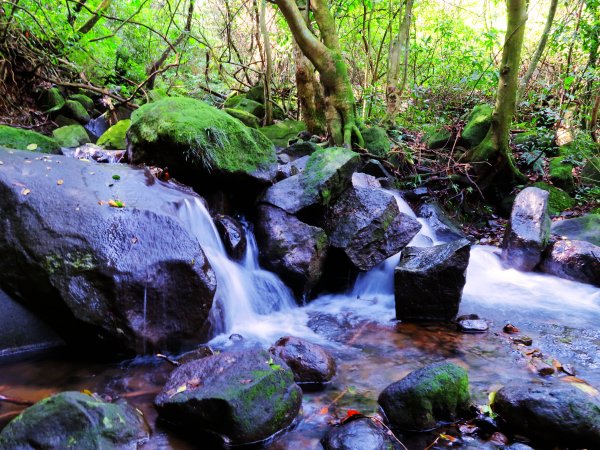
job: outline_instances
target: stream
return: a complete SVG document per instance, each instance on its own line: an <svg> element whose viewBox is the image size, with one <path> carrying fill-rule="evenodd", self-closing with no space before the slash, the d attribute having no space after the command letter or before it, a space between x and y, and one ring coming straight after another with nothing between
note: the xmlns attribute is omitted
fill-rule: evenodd
<svg viewBox="0 0 600 450"><path fill-rule="evenodd" d="M302 411L294 427L266 444L267 449L316 449L332 418L344 417L349 408L369 415L377 411L377 396L386 386L425 364L442 360L450 360L468 369L473 397L476 404L486 404L488 394L510 381L540 379L539 375L527 365L528 360L502 329L508 321L534 340L532 348L539 349L548 357L573 366L579 378L600 387L600 289L542 274L520 272L502 267L495 247L473 246L459 314L477 314L489 322L490 330L482 334L468 334L457 331L454 324L411 324L395 322L393 271L400 258L397 254L359 277L347 293L322 296L301 307L297 306L291 292L277 276L261 268L258 261L258 250L250 222L243 222L248 242L246 254L240 263L229 259L210 216L200 199L185 198L179 209L180 221L193 230L217 275L218 287L210 320L215 336L209 344L215 350L259 346L268 347L283 335L293 335L321 344L330 350L338 363L338 375L324 391L304 393ZM60 391L86 389L111 398L123 397L143 412L154 430L151 439L144 447L154 449L189 449L196 448L156 423L157 415L151 402L164 383L172 367L164 361L148 356L111 364L94 362L92 354L82 359L64 352L9 362L0 365L0 386L5 395L36 401ZM410 244L423 247L441 243L424 219L418 219L424 226ZM403 442L410 449L422 449L433 443L436 433L403 436ZM21 409L7 403L0 403L0 429ZM472 438L465 438L464 448L496 448ZM400 197L396 196L401 211L414 217L412 210ZM144 304L144 311L153 306Z"/></svg>

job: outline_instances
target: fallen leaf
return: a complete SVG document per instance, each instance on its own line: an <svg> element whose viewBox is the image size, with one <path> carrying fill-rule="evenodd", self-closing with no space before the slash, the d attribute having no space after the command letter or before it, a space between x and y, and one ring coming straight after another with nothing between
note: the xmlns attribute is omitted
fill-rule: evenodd
<svg viewBox="0 0 600 450"><path fill-rule="evenodd" d="M450 442L452 442L456 441L456 438L450 435L444 434L440 434L439 437Z"/></svg>
<svg viewBox="0 0 600 450"><path fill-rule="evenodd" d="M38 145L34 143L30 143L32 144L27 145L26 149L32 151L37 149L38 147Z"/></svg>
<svg viewBox="0 0 600 450"><path fill-rule="evenodd" d="M116 174L112 176L113 181L114 180L118 180L117 181L121 179L122 178L118 175Z"/></svg>
<svg viewBox="0 0 600 450"><path fill-rule="evenodd" d="M326 407L322 407L319 412L320 415L324 415L328 414L329 410L329 407L325 406Z"/></svg>
<svg viewBox="0 0 600 450"><path fill-rule="evenodd" d="M94 395L91 391L87 389L84 389L80 392L82 393L89 396L94 397Z"/></svg>
<svg viewBox="0 0 600 450"><path fill-rule="evenodd" d="M108 205L112 207L118 208L122 208L126 205L124 203L118 200L112 200L112 199L108 201Z"/></svg>
<svg viewBox="0 0 600 450"><path fill-rule="evenodd" d="M349 409L347 412L347 417L351 417L356 415L360 415L362 414L358 411L354 409Z"/></svg>
<svg viewBox="0 0 600 450"><path fill-rule="evenodd" d="M25 196L29 195L31 191L29 191L31 190L26 188L21 191L22 195L26 195Z"/></svg>
<svg viewBox="0 0 600 450"><path fill-rule="evenodd" d="M57 185L63 185L64 181L65 180L60 179L57 181Z"/></svg>

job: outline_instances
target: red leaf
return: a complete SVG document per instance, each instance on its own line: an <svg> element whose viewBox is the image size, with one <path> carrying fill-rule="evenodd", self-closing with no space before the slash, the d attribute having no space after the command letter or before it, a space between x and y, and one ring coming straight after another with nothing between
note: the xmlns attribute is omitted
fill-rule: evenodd
<svg viewBox="0 0 600 450"><path fill-rule="evenodd" d="M359 415L362 414L358 411L353 409L349 409L347 412L347 417L351 417L355 415Z"/></svg>

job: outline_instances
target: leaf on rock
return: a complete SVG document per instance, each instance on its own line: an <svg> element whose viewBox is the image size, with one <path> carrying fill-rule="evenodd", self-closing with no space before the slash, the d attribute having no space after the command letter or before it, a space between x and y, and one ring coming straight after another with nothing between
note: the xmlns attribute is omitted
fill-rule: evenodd
<svg viewBox="0 0 600 450"><path fill-rule="evenodd" d="M38 145L34 143L30 143L32 144L27 145L26 149L32 151L37 149L38 147Z"/></svg>
<svg viewBox="0 0 600 450"><path fill-rule="evenodd" d="M64 184L64 180L60 179L57 181L57 185L62 185Z"/></svg>
<svg viewBox="0 0 600 450"><path fill-rule="evenodd" d="M24 188L21 192L22 195L26 196L30 194L31 192L31 190L27 188Z"/></svg>
<svg viewBox="0 0 600 450"><path fill-rule="evenodd" d="M112 199L108 201L108 205L112 207L118 208L122 208L126 205L124 203L118 200L114 200Z"/></svg>

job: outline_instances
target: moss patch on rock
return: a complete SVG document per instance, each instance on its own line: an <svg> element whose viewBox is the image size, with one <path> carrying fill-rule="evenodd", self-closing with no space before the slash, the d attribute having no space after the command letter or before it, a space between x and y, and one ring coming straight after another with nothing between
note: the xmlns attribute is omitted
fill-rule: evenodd
<svg viewBox="0 0 600 450"><path fill-rule="evenodd" d="M263 117L265 113L264 105L256 101L248 99L245 95L241 94L230 97L225 101L224 106L226 108L241 110L253 115L259 118Z"/></svg>
<svg viewBox="0 0 600 450"><path fill-rule="evenodd" d="M443 148L451 143L452 134L449 130L444 127L429 126L425 128L425 133L423 139L428 148L433 149Z"/></svg>
<svg viewBox="0 0 600 450"><path fill-rule="evenodd" d="M127 119L118 122L114 125L109 128L97 141L97 145L101 146L107 149L121 150L126 148L126 134L131 124L131 120Z"/></svg>
<svg viewBox="0 0 600 450"><path fill-rule="evenodd" d="M78 102L88 111L90 111L94 109L94 102L91 98L86 95L82 94L76 94L69 96L69 100L73 100Z"/></svg>
<svg viewBox="0 0 600 450"><path fill-rule="evenodd" d="M52 113L60 110L65 104L65 100L62 94L58 88L54 87L43 91L40 96L40 105L43 110L47 113Z"/></svg>
<svg viewBox="0 0 600 450"><path fill-rule="evenodd" d="M90 121L90 117L84 106L80 102L73 100L67 100L61 110L61 114L67 117L71 118L75 120L81 124L85 124Z"/></svg>
<svg viewBox="0 0 600 450"><path fill-rule="evenodd" d="M27 150L45 153L49 153L60 154L60 146L57 141L34 131L20 129L2 125L0 125L0 146L20 150Z"/></svg>
<svg viewBox="0 0 600 450"><path fill-rule="evenodd" d="M531 185L549 192L548 207L550 215L554 216L558 215L565 210L573 207L576 205L576 201L561 189L544 182L538 182Z"/></svg>
<svg viewBox="0 0 600 450"><path fill-rule="evenodd" d="M90 142L89 137L83 126L79 125L69 125L54 130L52 134L53 134L54 139L58 142L61 147L76 147Z"/></svg>
<svg viewBox="0 0 600 450"><path fill-rule="evenodd" d="M369 152L378 156L386 156L391 149L391 145L387 135L386 130L381 127L375 126L361 129L361 133L364 140L364 146Z"/></svg>
<svg viewBox="0 0 600 450"><path fill-rule="evenodd" d="M573 174L573 164L561 155L550 160L550 168L549 166L550 179L555 186L562 189L571 195L575 191L575 184Z"/></svg>
<svg viewBox="0 0 600 450"><path fill-rule="evenodd" d="M235 118L239 120L245 125L252 128L259 128L259 119L255 116L245 111L239 109L229 108L224 108L223 111Z"/></svg>
<svg viewBox="0 0 600 450"><path fill-rule="evenodd" d="M277 162L272 143L257 130L245 126L240 121L202 101L188 98L175 98L171 97L144 105L134 112L128 133L130 160L137 163L142 162L166 166L173 170L177 168L188 169L194 168L209 172L213 170L228 172L252 172Z"/></svg>
<svg viewBox="0 0 600 450"><path fill-rule="evenodd" d="M462 133L462 140L467 147L474 147L481 143L485 137L491 125L493 109L489 104L481 104L476 106L475 106L467 118L465 126Z"/></svg>
<svg viewBox="0 0 600 450"><path fill-rule="evenodd" d="M260 128L259 131L272 141L275 146L280 147L287 147L290 140L296 138L300 132L305 131L306 127L303 121L285 120L272 125Z"/></svg>

